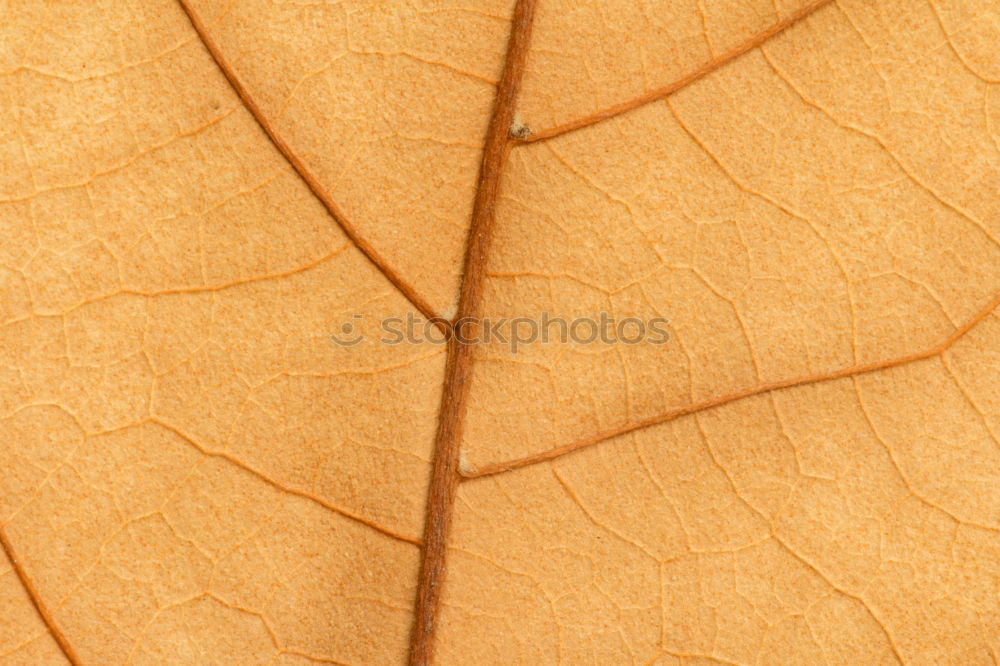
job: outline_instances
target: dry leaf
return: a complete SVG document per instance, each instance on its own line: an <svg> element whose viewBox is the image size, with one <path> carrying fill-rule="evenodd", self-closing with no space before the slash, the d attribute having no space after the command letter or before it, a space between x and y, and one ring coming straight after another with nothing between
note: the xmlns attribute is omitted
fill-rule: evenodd
<svg viewBox="0 0 1000 666"><path fill-rule="evenodd" d="M992 664L1000 654L1000 429L1000 9L985 0L610 0L399 0L368 2L11 0L0 4L0 375L0 664L658 664ZM667 344L619 344L383 344L384 317L537 317L543 312L567 318L596 315L670 320ZM356 345L336 345L330 334L360 336Z"/></svg>

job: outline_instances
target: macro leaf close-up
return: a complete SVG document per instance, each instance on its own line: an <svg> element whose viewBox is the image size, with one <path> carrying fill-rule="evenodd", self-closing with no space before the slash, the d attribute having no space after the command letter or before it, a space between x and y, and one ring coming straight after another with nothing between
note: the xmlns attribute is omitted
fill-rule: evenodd
<svg viewBox="0 0 1000 666"><path fill-rule="evenodd" d="M626 665L990 665L1000 660L1000 5L994 0L0 0L0 665Z"/></svg>

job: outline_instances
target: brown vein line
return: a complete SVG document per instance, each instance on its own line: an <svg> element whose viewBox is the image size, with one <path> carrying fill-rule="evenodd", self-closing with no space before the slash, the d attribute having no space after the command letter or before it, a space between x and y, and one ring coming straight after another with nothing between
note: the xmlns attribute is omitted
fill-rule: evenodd
<svg viewBox="0 0 1000 666"><path fill-rule="evenodd" d="M323 187L289 145L281 138L237 76L234 69L225 58L218 46L210 36L205 25L190 5L189 0L178 0L202 42L223 74L246 108L257 122L271 142L298 174L351 241L401 294L429 320L438 321L442 320L429 303L391 267L372 245L353 226Z"/></svg>
<svg viewBox="0 0 1000 666"><path fill-rule="evenodd" d="M516 141L515 145L532 143L549 139L599 123L670 95L715 71L781 33L831 2L831 0L812 0L783 19L719 56L705 63L692 72L662 87L645 93L632 99L609 107L584 117L560 125L535 132L524 138Z"/></svg>
<svg viewBox="0 0 1000 666"><path fill-rule="evenodd" d="M470 471L460 472L464 478L471 479L499 474L555 459L571 453L626 434L657 425L679 418L750 397L774 391L869 373L935 357L943 353L1000 305L1000 294L997 294L987 305L968 321L958 328L944 341L926 350L890 359L846 367L834 371L762 384L667 411L663 413L621 425L571 443L528 456L503 462L490 464Z"/></svg>
<svg viewBox="0 0 1000 666"><path fill-rule="evenodd" d="M456 490L461 477L458 470L460 448L475 346L460 343L452 336L449 345L425 520L424 541L409 659L410 666L426 666L432 659L437 618L445 576L447 548ZM456 319L479 317L494 219L494 209L504 164L511 144L509 133L514 113L514 107L524 70L537 0L518 0L514 10L505 59L486 136L467 244Z"/></svg>
<svg viewBox="0 0 1000 666"><path fill-rule="evenodd" d="M279 491L308 500L332 512L369 528L391 538L418 546L422 545L419 540L394 531L377 523L332 504L315 494L286 485L250 466L230 454L209 449L200 444L192 437L173 425L153 415L140 422L155 424L169 431L183 440L203 455L210 458L218 458L226 461L250 474Z"/></svg>
<svg viewBox="0 0 1000 666"><path fill-rule="evenodd" d="M10 562L15 573L28 595L31 602L67 660L74 666L79 666L81 662L77 654L53 619L34 584L23 567L4 530L0 526L0 546Z"/></svg>

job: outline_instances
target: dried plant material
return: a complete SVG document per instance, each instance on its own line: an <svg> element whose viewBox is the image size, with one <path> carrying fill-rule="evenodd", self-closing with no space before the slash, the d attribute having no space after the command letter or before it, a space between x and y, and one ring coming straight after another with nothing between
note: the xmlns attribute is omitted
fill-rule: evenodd
<svg viewBox="0 0 1000 666"><path fill-rule="evenodd" d="M516 0L303 3L197 0L22 1L0 11L0 354L0 663L19 664L817 664L994 664L1000 651L1000 307L1000 10L979 0L608 1Z"/></svg>

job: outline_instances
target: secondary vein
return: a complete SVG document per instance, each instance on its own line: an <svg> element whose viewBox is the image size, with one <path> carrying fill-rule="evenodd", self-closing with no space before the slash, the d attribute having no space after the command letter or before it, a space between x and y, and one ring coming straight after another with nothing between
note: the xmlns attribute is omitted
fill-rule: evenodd
<svg viewBox="0 0 1000 666"><path fill-rule="evenodd" d="M817 383L866 374L921 361L942 355L960 339L1000 306L1000 294L997 294L979 311L970 319L954 330L944 341L930 348L898 357L841 368L830 372L797 377L753 386L698 402L685 405L655 415L629 422L561 446L546 450L521 458L488 464L463 474L464 479L472 479L500 474L549 461L627 434L655 426L669 421L758 395Z"/></svg>
<svg viewBox="0 0 1000 666"><path fill-rule="evenodd" d="M580 118L552 127L535 132L517 141L517 146L551 139L604 121L666 97L701 79L757 47L801 21L833 0L814 0L724 53L703 64L693 71L666 85Z"/></svg>
<svg viewBox="0 0 1000 666"><path fill-rule="evenodd" d="M15 573L40 617L61 651L72 666L78 666L81 662L74 649L56 623L34 584L21 563L2 526L0 526L0 547L10 562Z"/></svg>
<svg viewBox="0 0 1000 666"><path fill-rule="evenodd" d="M437 321L441 319L427 300L395 270L389 264L349 221L326 190L307 168L305 164L277 132L238 77L234 69L226 59L199 16L190 5L189 0L178 0L202 42L241 101L275 147L294 169L349 239L362 253L417 310L430 320Z"/></svg>

